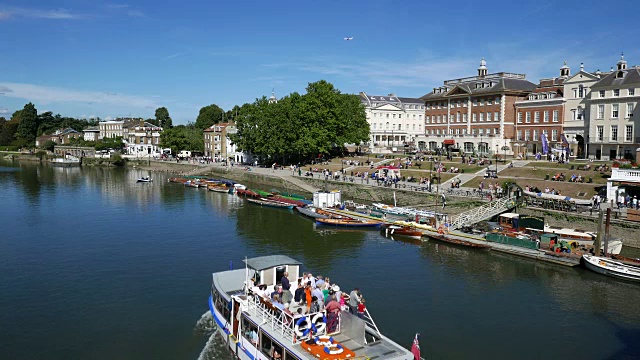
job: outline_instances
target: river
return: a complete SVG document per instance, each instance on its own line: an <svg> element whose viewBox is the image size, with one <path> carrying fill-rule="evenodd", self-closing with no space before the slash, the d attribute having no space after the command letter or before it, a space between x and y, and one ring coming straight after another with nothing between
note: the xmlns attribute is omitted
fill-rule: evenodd
<svg viewBox="0 0 640 360"><path fill-rule="evenodd" d="M376 323L386 335L408 348L415 332L421 333L422 356L429 359L511 358L528 359L553 358L610 359L636 358L640 350L640 285L614 280L580 268L572 269L526 260L492 252L472 250L432 242L406 243L384 238L376 231L338 231L314 227L313 222L291 211L258 207L234 196L166 183L167 173L151 173L152 183L135 183L136 179L150 173L137 169L61 168L33 163L0 161L0 357L7 359L192 359L201 358L230 359L229 353L200 324L207 307L212 272L242 266L242 258L272 254L286 254L303 262L306 269L329 277L344 289L360 288Z"/></svg>

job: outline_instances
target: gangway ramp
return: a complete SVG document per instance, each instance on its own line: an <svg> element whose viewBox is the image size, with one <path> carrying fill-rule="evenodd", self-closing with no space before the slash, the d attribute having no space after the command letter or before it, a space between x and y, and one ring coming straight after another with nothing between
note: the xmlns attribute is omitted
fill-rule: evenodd
<svg viewBox="0 0 640 360"><path fill-rule="evenodd" d="M504 197L499 199L492 201L477 208L472 209L453 217L450 223L450 229L454 230L466 225L471 225L481 221L485 220L516 207L517 203L517 197Z"/></svg>

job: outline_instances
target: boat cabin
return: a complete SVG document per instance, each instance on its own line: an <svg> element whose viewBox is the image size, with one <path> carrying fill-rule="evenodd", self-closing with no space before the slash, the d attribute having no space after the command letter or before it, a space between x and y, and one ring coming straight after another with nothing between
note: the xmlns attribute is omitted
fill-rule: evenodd
<svg viewBox="0 0 640 360"><path fill-rule="evenodd" d="M519 227L519 214L515 213L504 213L500 215L499 214L498 223L498 224L505 230L517 231Z"/></svg>

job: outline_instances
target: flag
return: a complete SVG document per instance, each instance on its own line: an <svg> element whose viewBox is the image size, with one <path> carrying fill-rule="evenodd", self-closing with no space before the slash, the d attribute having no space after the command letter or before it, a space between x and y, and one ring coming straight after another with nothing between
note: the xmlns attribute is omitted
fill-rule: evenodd
<svg viewBox="0 0 640 360"><path fill-rule="evenodd" d="M416 333L411 349L411 351L414 356L414 360L420 360L421 358L419 342L419 335L420 334Z"/></svg>
<svg viewBox="0 0 640 360"><path fill-rule="evenodd" d="M563 143L565 147L569 147L569 144L567 139L565 135L563 134L561 134L561 138Z"/></svg>
<svg viewBox="0 0 640 360"><path fill-rule="evenodd" d="M540 139L542 144L543 150L543 154L548 154L549 152L549 148L547 139L546 134L542 133L541 135L540 133Z"/></svg>

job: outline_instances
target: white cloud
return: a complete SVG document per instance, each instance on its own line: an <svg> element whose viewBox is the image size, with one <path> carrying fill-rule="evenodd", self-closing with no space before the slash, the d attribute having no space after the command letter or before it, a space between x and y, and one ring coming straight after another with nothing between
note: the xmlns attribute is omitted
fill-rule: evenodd
<svg viewBox="0 0 640 360"><path fill-rule="evenodd" d="M65 20L86 18L87 15L71 12L65 9L59 9L47 10L28 8L2 8L0 11L0 20L16 17L43 19Z"/></svg>
<svg viewBox="0 0 640 360"><path fill-rule="evenodd" d="M186 52L178 52L167 56L163 58L161 59L163 60L167 60L175 58L181 56L185 55L189 52L184 51Z"/></svg>
<svg viewBox="0 0 640 360"><path fill-rule="evenodd" d="M11 113L9 109L4 107L0 107L0 115L3 115Z"/></svg>
<svg viewBox="0 0 640 360"><path fill-rule="evenodd" d="M0 83L0 91L4 90L4 96L8 97L24 99L30 101L39 103L44 105L58 103L79 103L104 104L138 108L148 108L157 107L156 101L150 98L142 96L92 91L86 91L71 89L30 84L16 83Z"/></svg>

